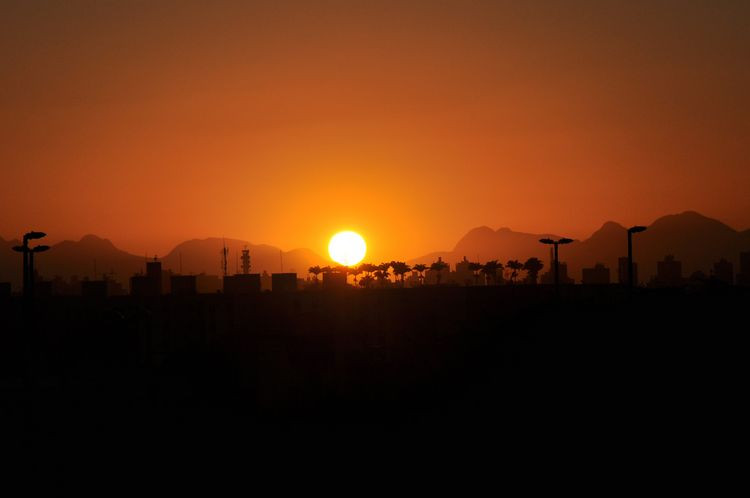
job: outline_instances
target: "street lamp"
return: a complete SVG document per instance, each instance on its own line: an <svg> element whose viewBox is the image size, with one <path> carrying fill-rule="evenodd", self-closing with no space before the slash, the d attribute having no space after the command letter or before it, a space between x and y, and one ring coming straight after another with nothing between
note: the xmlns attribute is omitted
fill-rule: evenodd
<svg viewBox="0 0 750 498"><path fill-rule="evenodd" d="M33 248L29 248L28 241L40 239L47 236L45 232L30 231L23 235L23 245L13 247L14 251L23 253L23 295L27 297L33 295L32 291L33 287L33 254L36 252L43 252L49 250L49 246L43 245L37 246Z"/></svg>
<svg viewBox="0 0 750 498"><path fill-rule="evenodd" d="M634 285L633 259L632 254L632 235L635 233L639 233L644 231L648 228L644 226L634 226L627 229L628 255L628 285L629 289L632 289Z"/></svg>
<svg viewBox="0 0 750 498"><path fill-rule="evenodd" d="M554 247L554 279L555 289L558 294L559 292L559 273L558 250L558 246L568 244L574 241L568 238L563 238L556 240L545 238L538 241L544 244L553 245Z"/></svg>

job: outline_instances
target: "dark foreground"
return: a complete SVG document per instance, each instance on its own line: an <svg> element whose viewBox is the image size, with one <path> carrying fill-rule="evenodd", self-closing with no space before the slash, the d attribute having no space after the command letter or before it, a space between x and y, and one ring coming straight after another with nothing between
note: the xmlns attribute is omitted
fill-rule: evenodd
<svg viewBox="0 0 750 498"><path fill-rule="evenodd" d="M737 288L685 291L647 291L631 297L620 288L568 288L558 300L548 287L437 288L272 294L233 298L220 295L181 297L164 296L160 300L59 298L36 302L30 310L19 298L0 303L3 321L0 367L0 405L3 437L54 460L50 448L98 447L147 454L160 448L240 446L250 451L286 451L303 441L359 445L420 439L441 445L449 441L484 441L492 438L537 449L558 445L568 449L586 447L596 451L688 451L730 436L744 400L746 334L750 320L750 292Z"/></svg>

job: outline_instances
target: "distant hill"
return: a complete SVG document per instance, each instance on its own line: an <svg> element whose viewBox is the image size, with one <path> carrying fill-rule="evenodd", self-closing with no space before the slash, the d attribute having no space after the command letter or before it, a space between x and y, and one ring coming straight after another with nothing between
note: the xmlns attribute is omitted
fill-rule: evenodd
<svg viewBox="0 0 750 498"><path fill-rule="evenodd" d="M52 246L50 250L36 259L36 269L46 280L58 276L68 279L72 276L83 278L101 277L103 273L112 274L115 279L127 285L130 276L145 270L145 257L131 254L116 248L111 241L92 235L86 235L78 241L64 241ZM241 240L225 239L229 251L228 272L235 273L239 253L246 245L251 253L251 272L279 272L283 261L283 270L305 275L309 266L327 264L324 259L309 249L300 249L284 252L270 245L257 245ZM192 239L179 244L162 259L163 268L178 272L182 261L182 272L186 274L203 273L221 275L220 267L222 238ZM0 238L0 281L11 281L15 290L19 290L22 278L21 255L10 250L15 245L21 244L16 240L7 241Z"/></svg>
<svg viewBox="0 0 750 498"><path fill-rule="evenodd" d="M708 274L714 263L723 257L734 263L736 273L739 269L739 252L750 251L750 230L738 231L720 222L693 211L687 211L682 213L659 218L650 225L647 231L634 236L634 259L639 265L640 280L646 280L656 273L656 263L668 254L672 254L683 263L683 272L686 276L699 269ZM483 262L493 259L505 262L511 259L525 260L532 256L542 259L548 268L550 259L549 247L538 242L540 238L560 238L556 235L519 233L506 228L494 230L488 227L479 227L471 230L460 239L452 251L429 254L410 262L431 263L439 255L446 261L454 263L466 257L470 260ZM605 223L587 239L574 242L560 248L560 259L568 264L570 274L576 281L580 281L582 268L592 266L599 261L612 269L612 278L616 279L618 258L627 254L626 227L611 221Z"/></svg>
<svg viewBox="0 0 750 498"><path fill-rule="evenodd" d="M650 225L647 231L634 236L634 252L641 280L646 280L656 273L656 262L671 253L683 263L683 271L686 276L699 269L708 274L714 262L723 257L733 262L738 272L740 251L750 251L750 230L738 231L720 222L692 211L660 217ZM273 272L284 270L304 275L310 266L330 264L325 259L308 249L299 249L283 252L273 246L232 239L206 238L182 242L161 259L164 268L187 274L205 273L219 275L222 243L226 243L229 250L228 269L231 274L237 270L239 252L246 246L250 251L252 272ZM88 234L78 241L64 241L57 244L37 259L37 269L46 279L58 275L67 279L73 276L93 278L94 274L113 273L116 279L127 284L129 277L145 268L145 257L120 250L108 240ZM493 229L483 226L471 230L459 240L451 251L436 252L411 260L410 264L434 262L439 257L453 264L465 257L470 260L484 262L495 258L504 263L511 259L525 260L532 256L540 258L549 267L549 247L538 243L540 238L559 238L558 235L515 232L508 228ZM611 221L605 223L587 239L576 241L560 248L560 260L568 263L570 276L580 282L582 268L601 262L612 269L612 278L617 279L617 258L626 255L626 227ZM17 291L21 287L21 256L10 249L20 241L0 239L0 281L11 281Z"/></svg>

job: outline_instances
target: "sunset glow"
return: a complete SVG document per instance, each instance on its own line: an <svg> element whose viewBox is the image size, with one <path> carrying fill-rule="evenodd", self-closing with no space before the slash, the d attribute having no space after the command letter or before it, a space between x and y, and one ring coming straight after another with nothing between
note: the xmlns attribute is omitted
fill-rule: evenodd
<svg viewBox="0 0 750 498"><path fill-rule="evenodd" d="M364 258L366 251L366 244L363 238L355 232L349 231L344 231L336 234L331 238L328 249L330 257L338 263L347 266L351 266L357 264Z"/></svg>

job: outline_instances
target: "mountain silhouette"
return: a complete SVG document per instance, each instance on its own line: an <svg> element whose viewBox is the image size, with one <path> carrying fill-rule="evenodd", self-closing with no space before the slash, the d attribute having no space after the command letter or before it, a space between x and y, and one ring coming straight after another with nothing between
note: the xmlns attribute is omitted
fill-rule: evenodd
<svg viewBox="0 0 750 498"><path fill-rule="evenodd" d="M750 230L738 231L717 220L692 211L660 217L648 226L648 230L634 236L634 259L638 263L640 280L645 281L655 274L657 262L670 253L683 263L683 275L688 276L699 269L708 275L714 263L723 257L735 264L735 272L739 271L739 252L750 251ZM187 274L221 274L221 250L224 243L229 250L228 270L231 275L237 270L237 257L245 246L251 251L251 272L279 272L283 263L283 270L304 275L310 266L330 264L325 259L307 248L283 252L274 246L233 239L206 238L183 241L161 259L164 269ZM62 241L36 259L36 268L43 277L49 279L57 275L67 279L74 275L80 278L100 278L105 272L127 286L129 277L145 270L145 257L120 250L110 240L87 234L78 241ZM496 259L504 263L511 259L524 261L530 257L539 257L545 264L545 272L550 266L550 247L539 243L540 238L559 238L559 235L516 232L508 228L493 229L483 226L471 230L459 240L451 251L434 252L408 262L412 263L431 263L440 257L446 262L455 263L466 257L473 261L485 262ZM560 259L568 264L568 274L580 282L582 268L601 262L610 268L613 281L617 279L617 259L627 254L626 227L609 220L589 237L560 248ZM11 250L20 241L0 239L0 281L11 281L16 291L21 287L21 256Z"/></svg>
<svg viewBox="0 0 750 498"><path fill-rule="evenodd" d="M679 214L663 216L648 226L648 230L634 236L634 260L639 264L639 278L644 282L656 273L657 262L670 253L683 263L683 274L688 277L693 271L701 270L708 274L714 263L723 257L732 262L738 272L740 251L750 251L750 230L738 231L717 220L712 219L693 211L687 211ZM439 254L446 262L454 263L460 261L465 256L470 260L482 262L495 259L505 262L511 259L524 260L533 256L542 259L548 269L550 258L549 247L539 243L540 238L560 238L556 235L520 233L504 228L496 230L483 226L471 230L460 239L452 251L433 253L414 259L412 263L428 263L434 261ZM560 247L560 260L567 263L570 276L580 282L582 269L600 262L611 268L613 281L617 278L617 258L627 255L627 242L626 227L609 220L588 238Z"/></svg>
<svg viewBox="0 0 750 498"><path fill-rule="evenodd" d="M36 259L36 270L47 280L59 275L66 280L73 276L83 279L101 278L104 273L127 286L132 275L145 271L146 256L136 255L118 249L110 240L87 234L78 241L66 240L53 245L51 249ZM310 266L326 264L324 259L309 249L300 249L284 252L270 245L257 245L241 240L225 239L229 252L227 268L230 274L236 273L236 257L246 245L251 255L251 272L266 271L270 273L280 271L282 260L284 270L304 275ZM221 275L221 253L223 238L208 238L191 240L179 244L163 258L159 258L165 270L180 271L180 259L182 259L182 273L187 274L203 273ZM16 290L20 290L21 280L21 255L12 251L13 246L20 244L18 240L0 240L0 281L10 281Z"/></svg>

